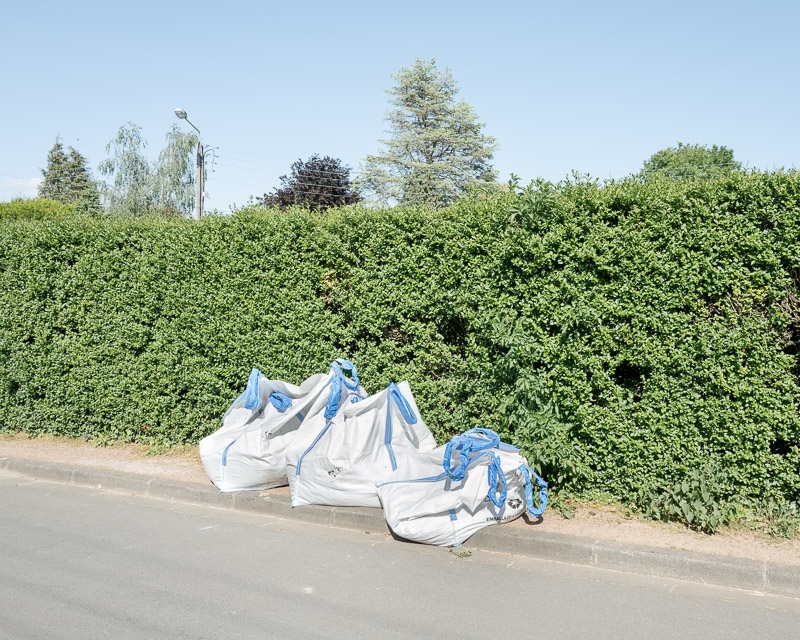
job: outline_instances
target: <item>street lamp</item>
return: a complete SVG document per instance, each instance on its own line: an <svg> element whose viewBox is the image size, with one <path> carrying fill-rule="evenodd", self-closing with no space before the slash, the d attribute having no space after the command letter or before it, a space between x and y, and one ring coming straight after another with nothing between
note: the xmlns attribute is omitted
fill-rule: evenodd
<svg viewBox="0 0 800 640"><path fill-rule="evenodd" d="M201 220L203 209L203 193L204 171L204 153L201 141L201 135L199 129L192 123L188 120L186 112L181 108L175 108L175 115L180 119L185 120L198 132L197 159L197 171L196 186L195 209L195 220Z"/></svg>

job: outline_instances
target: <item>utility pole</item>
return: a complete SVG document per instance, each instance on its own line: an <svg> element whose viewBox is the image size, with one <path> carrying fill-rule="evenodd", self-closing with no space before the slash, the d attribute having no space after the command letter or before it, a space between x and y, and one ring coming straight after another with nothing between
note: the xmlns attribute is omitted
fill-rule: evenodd
<svg viewBox="0 0 800 640"><path fill-rule="evenodd" d="M203 212L204 186L204 152L201 139L201 134L198 128L188 120L186 112L181 108L175 108L175 115L180 119L186 120L198 133L197 158L196 181L195 208L195 212L194 216L195 220L200 220Z"/></svg>
<svg viewBox="0 0 800 640"><path fill-rule="evenodd" d="M204 180L204 152L203 147L200 141L198 141L197 150L197 172L196 185L195 208L195 220L200 220L202 216L203 210L204 188L203 190Z"/></svg>

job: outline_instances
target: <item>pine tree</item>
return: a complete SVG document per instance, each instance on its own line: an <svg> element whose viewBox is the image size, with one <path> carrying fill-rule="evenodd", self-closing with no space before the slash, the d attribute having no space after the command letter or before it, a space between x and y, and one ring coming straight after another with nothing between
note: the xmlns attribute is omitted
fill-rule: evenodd
<svg viewBox="0 0 800 640"><path fill-rule="evenodd" d="M479 186L493 183L497 176L490 162L496 149L495 139L482 133L483 123L478 122L473 108L463 100L456 101L455 97L459 90L451 71L437 69L435 60L417 60L411 68L402 68L394 77L398 85L386 92L395 97L390 102L396 107L387 112L385 120L389 125L390 139L379 141L386 147L379 154L367 156L356 185L383 203L424 204L436 207L449 205L471 185Z"/></svg>
<svg viewBox="0 0 800 640"><path fill-rule="evenodd" d="M69 147L69 152L67 156L67 166L68 182L65 191L69 202L75 203L85 199L94 202L99 196L96 182L93 179L90 171L88 167L88 159L72 147Z"/></svg>
<svg viewBox="0 0 800 640"><path fill-rule="evenodd" d="M86 199L92 202L98 198L97 187L91 175L88 165L88 160L73 147L69 146L69 151L65 152L59 136L48 154L47 168L42 170L43 180L39 187L39 196L67 204L74 204Z"/></svg>
<svg viewBox="0 0 800 640"><path fill-rule="evenodd" d="M47 160L47 168L42 170L43 179L38 189L38 193L39 197L53 200L61 202L66 202L66 187L68 183L68 164L69 160L62 144L60 136L57 136L55 143L48 153Z"/></svg>

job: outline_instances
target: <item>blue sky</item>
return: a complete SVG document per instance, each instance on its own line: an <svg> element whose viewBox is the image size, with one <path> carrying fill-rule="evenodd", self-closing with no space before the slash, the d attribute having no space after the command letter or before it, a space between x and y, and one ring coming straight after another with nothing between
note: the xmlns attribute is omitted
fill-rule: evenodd
<svg viewBox="0 0 800 640"><path fill-rule="evenodd" d="M333 2L43 2L5 3L0 41L3 96L0 103L0 201L32 195L56 135L88 157L93 170L106 155L104 146L128 120L141 126L152 158L158 154L178 106L186 110L208 146L219 148L216 170L208 176L206 207L224 210L273 189L295 160L317 153L339 157L356 170L365 156L379 150L392 75L418 58L436 58L438 65L450 67L461 88L460 96L475 107L487 133L499 139L495 165L504 181L513 171L526 181L538 176L556 180L574 169L600 178L619 177L638 170L649 155L678 141L731 146L738 160L755 169L800 166L799 2L793 1L553 2L473 2L469 1Z"/></svg>

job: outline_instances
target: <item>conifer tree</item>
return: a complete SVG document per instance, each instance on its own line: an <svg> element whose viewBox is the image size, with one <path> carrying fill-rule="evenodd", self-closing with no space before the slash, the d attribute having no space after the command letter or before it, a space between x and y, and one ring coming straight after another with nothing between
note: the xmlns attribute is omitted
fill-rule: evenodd
<svg viewBox="0 0 800 640"><path fill-rule="evenodd" d="M39 187L39 196L61 202L65 204L74 204L86 199L92 202L98 199L97 185L92 178L87 159L71 145L66 153L61 140L58 136L54 145L48 153L46 169L42 170L43 180Z"/></svg>
<svg viewBox="0 0 800 640"><path fill-rule="evenodd" d="M485 135L472 107L463 100L457 101L455 97L459 90L450 69L439 71L434 60L417 60L411 68L403 68L393 77L398 84L386 92L393 96L391 103L394 107L385 116L391 138L379 141L385 146L379 154L368 156L355 184L382 203L421 204L438 207L450 204L471 185L486 185L494 182L497 176L491 164L496 145L495 138Z"/></svg>
<svg viewBox="0 0 800 640"><path fill-rule="evenodd" d="M68 183L66 191L67 196L70 202L78 202L85 199L93 202L99 199L99 195L96 182L93 179L88 164L88 159L84 156L73 147L69 147L69 152L67 156L67 165Z"/></svg>
<svg viewBox="0 0 800 640"><path fill-rule="evenodd" d="M65 192L68 181L68 159L59 135L54 144L48 153L46 168L42 170L43 179L38 189L38 193L39 197L61 202L65 202Z"/></svg>

